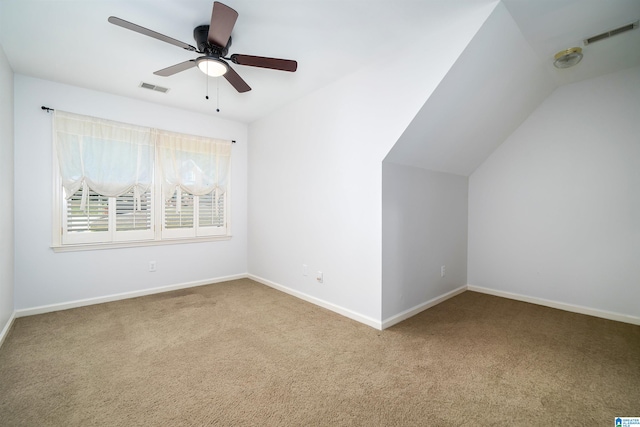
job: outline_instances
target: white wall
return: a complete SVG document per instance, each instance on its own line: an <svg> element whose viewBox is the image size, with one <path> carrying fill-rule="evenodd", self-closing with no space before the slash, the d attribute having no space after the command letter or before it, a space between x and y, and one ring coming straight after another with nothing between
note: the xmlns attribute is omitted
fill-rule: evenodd
<svg viewBox="0 0 640 427"><path fill-rule="evenodd" d="M636 68L558 88L469 178L469 284L501 291L640 318L640 155L640 68Z"/></svg>
<svg viewBox="0 0 640 427"><path fill-rule="evenodd" d="M468 177L431 171L415 167L395 164L385 161L383 165L382 204L382 315L385 320L420 306L467 284L467 217ZM441 277L441 265L445 265L445 277Z"/></svg>
<svg viewBox="0 0 640 427"><path fill-rule="evenodd" d="M15 300L16 310L131 292L246 273L247 267L246 194L247 128L245 124L223 120L214 117L42 80L15 75L15 200L16 206L15 229ZM60 253L54 253L51 248L52 164L52 116L40 110L42 105L57 109L124 122L174 131L235 140L232 155L232 206L231 219L233 238L227 241ZM148 272L148 263L152 260L157 261L157 272Z"/></svg>
<svg viewBox="0 0 640 427"><path fill-rule="evenodd" d="M14 118L13 105L14 101L13 82L13 72L0 44L0 193L4 201L0 204L0 331L2 331L12 315L14 308L14 175L14 147L13 143L14 135Z"/></svg>
<svg viewBox="0 0 640 427"><path fill-rule="evenodd" d="M382 160L493 9L494 4L425 29L425 40L414 40L402 50L394 53L390 60L373 64L285 107L250 125L249 178L249 272L258 277L340 308L372 325L381 321L382 205ZM307 263L310 272L324 271L324 284L316 284L314 275L303 277L302 264ZM445 39L448 43L433 43Z"/></svg>

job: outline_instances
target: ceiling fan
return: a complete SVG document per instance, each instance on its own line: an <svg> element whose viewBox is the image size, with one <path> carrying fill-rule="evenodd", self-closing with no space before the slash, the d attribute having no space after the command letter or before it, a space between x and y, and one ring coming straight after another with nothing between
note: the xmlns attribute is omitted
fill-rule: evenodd
<svg viewBox="0 0 640 427"><path fill-rule="evenodd" d="M231 33L239 14L233 9L220 2L214 1L210 25L202 25L194 28L194 38L198 48L162 34L113 16L108 18L108 22L122 27L203 55L195 59L189 60L154 72L155 75L167 77L196 66L207 75L215 77L223 76L238 92L243 93L252 89L230 66L227 61L240 65L251 66L284 71L295 72L297 68L297 62L293 60L238 54L233 54L229 57L226 56L232 43Z"/></svg>

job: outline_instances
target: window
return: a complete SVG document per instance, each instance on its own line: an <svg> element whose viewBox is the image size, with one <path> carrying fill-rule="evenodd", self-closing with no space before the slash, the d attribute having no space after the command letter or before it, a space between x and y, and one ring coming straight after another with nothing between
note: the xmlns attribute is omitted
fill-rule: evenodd
<svg viewBox="0 0 640 427"><path fill-rule="evenodd" d="M163 217L162 221L163 227L162 235L166 238L172 238L181 237L188 238L220 235L224 235L225 229L225 193L217 197L214 191L202 196L198 196L184 192L179 189L164 203Z"/></svg>
<svg viewBox="0 0 640 427"><path fill-rule="evenodd" d="M116 197L107 197L90 190L84 207L82 207L83 190L79 190L69 198L63 200L62 244L78 244L112 242L139 240L152 240L154 236L152 195L150 190L140 196L140 209L136 209L133 191Z"/></svg>
<svg viewBox="0 0 640 427"><path fill-rule="evenodd" d="M229 193L228 186L231 142L140 127L57 111L54 116L54 138L56 194L54 198L54 248L132 244L152 244L156 242L190 239L211 239L229 235L228 207Z"/></svg>

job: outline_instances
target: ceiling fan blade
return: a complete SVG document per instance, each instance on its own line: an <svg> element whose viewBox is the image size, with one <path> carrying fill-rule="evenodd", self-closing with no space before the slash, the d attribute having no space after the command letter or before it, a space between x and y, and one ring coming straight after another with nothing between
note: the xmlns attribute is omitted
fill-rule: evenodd
<svg viewBox="0 0 640 427"><path fill-rule="evenodd" d="M243 93L251 90L251 88L230 66L227 71L224 75L225 78L238 92Z"/></svg>
<svg viewBox="0 0 640 427"><path fill-rule="evenodd" d="M189 60L157 71L152 74L156 75L166 77L173 75L177 73L188 69L196 66L196 60Z"/></svg>
<svg viewBox="0 0 640 427"><path fill-rule="evenodd" d="M116 17L111 15L108 19L108 22L139 33L148 36L182 48L191 51L197 51L196 48L188 44L159 33Z"/></svg>
<svg viewBox="0 0 640 427"><path fill-rule="evenodd" d="M233 28L238 17L238 13L233 9L218 1L214 2L208 36L208 41L213 44L220 47L226 47L232 32Z"/></svg>
<svg viewBox="0 0 640 427"><path fill-rule="evenodd" d="M283 59L254 56L249 55L233 54L230 58L232 62L237 64L271 69L284 71L295 72L297 69L297 62L293 60L289 60Z"/></svg>

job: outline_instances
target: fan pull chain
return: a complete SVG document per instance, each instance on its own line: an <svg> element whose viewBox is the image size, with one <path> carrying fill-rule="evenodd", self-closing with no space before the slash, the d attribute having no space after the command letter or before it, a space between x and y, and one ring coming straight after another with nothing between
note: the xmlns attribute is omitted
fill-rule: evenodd
<svg viewBox="0 0 640 427"><path fill-rule="evenodd" d="M216 95L217 99L216 112L220 112L219 107L219 83L220 79L219 77L216 79L217 83L217 87L216 89L217 93Z"/></svg>
<svg viewBox="0 0 640 427"><path fill-rule="evenodd" d="M209 81L209 77L207 73L206 80L206 94L205 99L208 100L209 98ZM207 72L208 70L208 61L206 65L207 67Z"/></svg>

